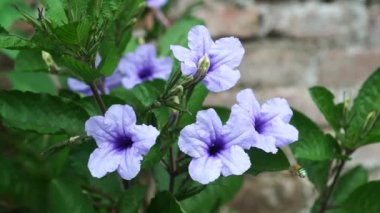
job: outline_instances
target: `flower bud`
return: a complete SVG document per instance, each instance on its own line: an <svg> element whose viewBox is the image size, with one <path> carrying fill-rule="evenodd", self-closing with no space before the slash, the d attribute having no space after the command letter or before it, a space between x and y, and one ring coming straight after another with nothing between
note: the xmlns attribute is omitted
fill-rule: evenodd
<svg viewBox="0 0 380 213"><path fill-rule="evenodd" d="M168 95L169 97L174 96L178 96L182 94L184 89L182 85L179 85L177 86L173 89L171 91L170 90Z"/></svg>
<svg viewBox="0 0 380 213"><path fill-rule="evenodd" d="M197 71L194 76L194 82L197 83L203 80L207 73L210 67L210 60L207 54L206 53L198 62L198 67Z"/></svg>

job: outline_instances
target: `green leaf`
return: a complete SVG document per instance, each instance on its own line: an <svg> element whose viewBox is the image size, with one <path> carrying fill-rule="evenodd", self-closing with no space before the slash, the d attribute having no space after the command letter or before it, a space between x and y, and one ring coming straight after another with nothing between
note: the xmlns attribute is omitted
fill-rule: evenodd
<svg viewBox="0 0 380 213"><path fill-rule="evenodd" d="M347 213L376 213L380 212L380 201L379 203L380 197L380 181L374 181L363 185L359 187L352 193L350 195L345 201L343 205L343 206Z"/></svg>
<svg viewBox="0 0 380 213"><path fill-rule="evenodd" d="M132 91L136 98L146 107L150 106L162 93L164 88L165 82L160 79L156 79L158 80L144 82L144 83L136 85L137 86L133 87Z"/></svg>
<svg viewBox="0 0 380 213"><path fill-rule="evenodd" d="M65 24L57 27L54 29L54 33L57 37L60 40L64 43L71 45L78 45L79 43L78 35L77 31L78 27L78 23L74 22L74 23Z"/></svg>
<svg viewBox="0 0 380 213"><path fill-rule="evenodd" d="M144 199L144 198L146 191L146 187L135 185L132 186L125 191L121 197L119 205L119 210L120 212L133 213L137 213Z"/></svg>
<svg viewBox="0 0 380 213"><path fill-rule="evenodd" d="M310 94L314 102L324 116L327 121L336 132L338 132L340 127L340 122L342 114L342 113L338 107L334 105L334 96L329 90L325 88L320 86L316 86L309 89Z"/></svg>
<svg viewBox="0 0 380 213"><path fill-rule="evenodd" d="M176 22L173 26L169 28L166 32L160 39L158 45L158 47L160 55L169 55L170 53L170 45L174 44L176 45L187 46L187 35L189 30L194 26L203 24L203 21L202 21L198 19L191 18L187 18Z"/></svg>
<svg viewBox="0 0 380 213"><path fill-rule="evenodd" d="M36 73L17 71L12 71L8 73L7 77L11 84L13 90L28 91L38 93L46 93L54 95L58 94L54 84L51 79L51 75L50 77L48 73Z"/></svg>
<svg viewBox="0 0 380 213"><path fill-rule="evenodd" d="M75 102L80 106L83 107L88 113L88 114L92 116L97 115L101 115L102 113L99 108L99 107L96 102L96 101L93 96L87 96L89 97L85 97ZM107 109L108 108L115 104L120 104L124 105L124 101L116 97L111 96L107 95L102 95L104 96L101 96L104 103Z"/></svg>
<svg viewBox="0 0 380 213"><path fill-rule="evenodd" d="M102 60L98 68L99 72L103 74L104 75L109 76L113 74L119 62L120 58L119 54L117 53L115 49L109 49L106 55L102 56Z"/></svg>
<svg viewBox="0 0 380 213"><path fill-rule="evenodd" d="M376 142L380 141L380 135L376 129L376 135L379 137L374 137L370 132L370 136L365 138L357 139L362 133L362 128L367 117L369 113L373 111L380 112L380 69L378 69L365 81L360 90L358 95L355 99L351 111L351 115L353 118L349 124L349 127L347 131L347 137L352 140L343 141L346 143L344 145L350 148L356 148L367 144ZM378 124L375 128L379 128Z"/></svg>
<svg viewBox="0 0 380 213"><path fill-rule="evenodd" d="M192 114L186 113L184 113L184 114L179 122L179 127L183 127L191 123L195 122L197 112L203 108L203 103L208 94L208 90L206 88L203 84L198 84L194 89L194 90L190 98L187 107L188 105L188 111Z"/></svg>
<svg viewBox="0 0 380 213"><path fill-rule="evenodd" d="M75 182L68 179L54 179L49 183L48 198L48 207L50 210L50 212L65 213L69 212L74 213L86 213L95 212L88 197L83 194L81 188Z"/></svg>
<svg viewBox="0 0 380 213"><path fill-rule="evenodd" d="M240 189L242 185L243 181L243 176L230 176L221 178L214 182L206 186L206 189L195 195L181 202L184 209L189 213L205 213L214 212L216 206L220 206L231 200Z"/></svg>
<svg viewBox="0 0 380 213"><path fill-rule="evenodd" d="M0 49L4 49L17 50L27 49L34 48L35 46L33 43L25 39L23 39L17 36L11 35L0 35Z"/></svg>
<svg viewBox="0 0 380 213"><path fill-rule="evenodd" d="M68 101L63 100L58 97L45 94L38 94L29 92L11 91L0 91L0 115L2 119L2 123L7 126L24 130L34 131L45 134L63 133L67 133L71 135L81 134L84 130L84 124L89 116L82 108Z"/></svg>
<svg viewBox="0 0 380 213"><path fill-rule="evenodd" d="M17 56L15 63L15 70L21 71L36 72L49 72L48 66L47 66L45 62L42 58L42 54L41 51L35 50L23 50L22 52L21 50Z"/></svg>
<svg viewBox="0 0 380 213"><path fill-rule="evenodd" d="M64 8L63 1L59 0L41 0L42 4L45 6L46 10L45 9L45 14L47 18L53 21L54 25L62 25L66 23L67 23L67 18L65 14L65 10Z"/></svg>
<svg viewBox="0 0 380 213"><path fill-rule="evenodd" d="M165 154L160 148L160 146L159 144L155 144L150 150L146 156L144 158L142 164L142 168L147 169L145 168L150 168L157 164Z"/></svg>
<svg viewBox="0 0 380 213"><path fill-rule="evenodd" d="M323 133L317 125L307 117L301 113L295 110L293 110L294 113L291 122L299 131L299 140L296 142L290 145L296 158L309 159L307 160L322 161L331 159L336 155L338 146L336 140L332 136Z"/></svg>
<svg viewBox="0 0 380 213"><path fill-rule="evenodd" d="M102 76L98 71L90 67L89 65L75 59L69 56L63 56L59 61L63 66L67 67L72 74L77 78L82 81L89 83L91 83Z"/></svg>
<svg viewBox="0 0 380 213"><path fill-rule="evenodd" d="M364 168L362 166L358 166L354 168L345 173L338 181L336 188L332 196L331 201L332 205L339 205L348 198L348 197L354 190L368 182L368 171Z"/></svg>
<svg viewBox="0 0 380 213"><path fill-rule="evenodd" d="M307 177L314 185L320 193L323 193L326 187L329 175L330 168L331 164L331 160L321 161L313 161L301 159L298 159L298 163L304 168L306 169L307 173Z"/></svg>
<svg viewBox="0 0 380 213"><path fill-rule="evenodd" d="M147 213L185 213L185 212L178 201L167 191L162 191L164 192L157 193L155 197L151 202L149 206L148 205Z"/></svg>
<svg viewBox="0 0 380 213"><path fill-rule="evenodd" d="M248 152L248 154L251 160L252 165L250 169L248 171L249 174L257 175L263 172L272 172L277 171L288 170L290 166L290 165L286 156L280 148L276 154L267 153L259 149L255 148L251 148Z"/></svg>

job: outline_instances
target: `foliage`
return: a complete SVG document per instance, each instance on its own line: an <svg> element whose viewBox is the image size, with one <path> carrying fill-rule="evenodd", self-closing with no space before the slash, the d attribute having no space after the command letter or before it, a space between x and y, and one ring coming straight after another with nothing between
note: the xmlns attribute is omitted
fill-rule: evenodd
<svg viewBox="0 0 380 213"><path fill-rule="evenodd" d="M182 76L180 63L175 60L169 79L146 81L127 90L120 88L105 90L106 80L117 72L120 59L144 42L157 42L158 56L171 56L170 44L186 46L188 31L196 25L203 24L202 20L186 15L169 26L158 20L153 20L154 26L146 26L152 13L170 11L170 3L162 10L147 8L144 0L41 0L41 8L30 8L20 0L15 1L5 0L0 3L0 50L13 58L16 66L7 76L12 85L12 89L0 91L0 212L142 212L217 212L232 199L243 185L243 175L223 177L207 185L202 185L192 180L187 171L191 159L179 150L178 141L181 130L195 122L197 113L205 109L214 109L224 124L228 122L231 112L229 108L203 105L209 90L199 81L200 69L194 76ZM294 109L291 123L299 130L299 141L290 145L296 161L302 168L295 167L286 150L280 149L275 155L256 148L249 148L247 152L252 165L245 174L257 176L265 172L276 172L295 168L298 175L303 176L300 169L306 169L309 179L321 194L313 206L312 212L359 212L363 208L368 212L379 212L379 181L368 182L368 173L361 165L341 174L346 162L350 160L352 153L360 147L380 141L379 111L380 107L380 70L376 70L363 85L351 107L349 98L335 105L333 93L321 86L310 88L310 95L335 134L326 133L304 114ZM100 179L95 178L90 174L87 163L90 155L96 147L94 139L86 135L85 122L92 116L100 116L114 104L128 104L135 110L138 124L152 125L160 131L157 141L142 161L140 174L131 181L122 180L115 172ZM66 83L69 77L78 79L95 96L86 96L72 92ZM13 22L21 18L33 28L33 33L19 32L11 28ZM134 37L133 32L138 22L138 28L143 28L148 34L144 37ZM96 55L102 59L97 65ZM10 12L11 2L15 9Z"/></svg>

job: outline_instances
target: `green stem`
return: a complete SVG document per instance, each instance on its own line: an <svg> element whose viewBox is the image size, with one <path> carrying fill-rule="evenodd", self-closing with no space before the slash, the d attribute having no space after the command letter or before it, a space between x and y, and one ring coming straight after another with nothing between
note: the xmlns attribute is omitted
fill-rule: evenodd
<svg viewBox="0 0 380 213"><path fill-rule="evenodd" d="M176 162L176 161L174 157L173 151L173 147L171 146L169 150L170 162L170 171L169 176L170 174L169 186L169 190L172 194L174 191L175 182L176 176L176 167L175 169L176 165L175 166Z"/></svg>
<svg viewBox="0 0 380 213"><path fill-rule="evenodd" d="M92 92L97 104L99 108L103 115L104 113L105 115L106 109L105 105L99 93L95 84L93 83L91 83L90 86Z"/></svg>

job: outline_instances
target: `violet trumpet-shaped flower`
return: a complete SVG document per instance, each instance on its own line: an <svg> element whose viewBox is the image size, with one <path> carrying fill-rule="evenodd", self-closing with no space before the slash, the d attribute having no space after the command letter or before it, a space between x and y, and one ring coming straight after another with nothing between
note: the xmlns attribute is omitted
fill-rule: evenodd
<svg viewBox="0 0 380 213"><path fill-rule="evenodd" d="M149 8L157 9L161 7L167 3L167 0L146 0L146 3Z"/></svg>
<svg viewBox="0 0 380 213"><path fill-rule="evenodd" d="M135 52L129 53L124 57L120 60L118 68L124 75L122 79L123 86L128 89L132 88L132 87L145 81L149 81L155 79L162 79L166 80L169 78L172 68L173 61L170 57L158 58L157 59L155 46L152 44L145 44L138 47Z"/></svg>
<svg viewBox="0 0 380 213"><path fill-rule="evenodd" d="M242 127L246 127L247 134L251 134L251 140L243 145L244 148L255 147L259 148L267 152L275 153L278 151L277 147L282 147L298 140L298 130L289 123L293 113L287 101L281 98L275 98L267 100L261 107L260 105L251 89L246 89L241 91L237 95L237 103L232 107L229 121L227 123L231 125L238 125Z"/></svg>
<svg viewBox="0 0 380 213"><path fill-rule="evenodd" d="M249 157L244 151L240 144L247 142L249 134L242 133L238 126L232 125L227 125L223 126L221 120L213 109L198 111L196 123L186 126L180 133L178 145L181 151L193 158L190 163L189 168L189 173L192 179L203 184L207 184L215 180L221 175L225 176L234 175L241 175L250 168L251 164Z"/></svg>
<svg viewBox="0 0 380 213"><path fill-rule="evenodd" d="M227 90L234 86L240 78L240 72L236 69L240 64L245 51L241 43L237 38L231 37L227 37L219 39L214 42L211 37L209 32L205 26L195 26L188 32L188 43L189 49L178 45L170 45L175 58L181 62L181 70L184 75L199 75L199 72L205 72L201 74L204 76L203 83L207 88L209 90L213 92L219 92ZM209 64L206 70L200 70L199 67L206 60Z"/></svg>
<svg viewBox="0 0 380 213"><path fill-rule="evenodd" d="M89 96L93 95L91 90L89 86L85 83L81 81L74 78L68 78L67 81L68 86L70 90L78 92L84 94L85 96ZM110 90L115 88L121 86L121 80L122 76L119 70L115 70L113 74L111 76L104 78L104 91L107 95L108 94ZM101 60L100 56L98 55L97 54L95 63L96 67L100 64Z"/></svg>
<svg viewBox="0 0 380 213"><path fill-rule="evenodd" d="M139 173L143 156L147 154L151 147L154 145L159 132L155 127L144 125L136 125L136 117L133 108L127 105L113 105L108 110L104 116L92 116L85 124L85 129L88 135L93 137L98 147L92 153L89 158L88 167L93 177L101 178L108 173L116 170L123 179L129 180L133 178Z"/></svg>

